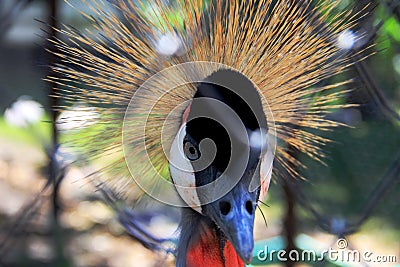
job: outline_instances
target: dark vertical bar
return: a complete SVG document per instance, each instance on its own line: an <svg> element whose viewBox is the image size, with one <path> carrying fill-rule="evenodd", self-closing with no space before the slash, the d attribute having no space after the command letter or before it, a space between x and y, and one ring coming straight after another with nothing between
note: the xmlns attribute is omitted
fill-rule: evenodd
<svg viewBox="0 0 400 267"><path fill-rule="evenodd" d="M56 83L49 83L49 101L51 118L52 140L49 155L49 178L53 188L52 196L53 220L53 237L55 256L53 264L56 266L66 266L66 261L63 255L63 233L59 223L60 202L59 197L59 189L64 176L63 171L59 168L55 158L55 154L59 145L59 134L56 123L58 115L57 108L59 104L57 97L54 97L56 93ZM57 34L58 0L49 0L49 28L50 39L55 39ZM51 66L55 64L56 58L54 54L49 53L49 74L54 77L58 75L52 71ZM55 51L56 47L50 42L48 42L48 47L50 51Z"/></svg>
<svg viewBox="0 0 400 267"><path fill-rule="evenodd" d="M286 212L284 220L284 234L286 238L287 243L286 250L286 259L287 257L286 266L291 267L297 264L289 258L290 251L296 250L295 242L296 228L295 202L293 192L290 187L289 183L291 182L286 179L294 179L290 177L286 177L283 181L283 188L285 197L286 205Z"/></svg>
<svg viewBox="0 0 400 267"><path fill-rule="evenodd" d="M49 94L51 121L52 137L52 141L50 151L50 159L49 164L50 180L53 184L53 210L55 219L57 222L59 206L58 201L58 188L59 186L58 175L59 177L57 165L55 161L54 155L57 149L58 145L58 132L56 122L58 114L57 114L56 110L58 103L58 98L54 97L56 88L56 84L50 82L49 87ZM50 14L49 20L50 34L50 39L54 39L56 36L56 30L57 24L56 20L57 14L57 0L49 0ZM50 66L54 64L55 59L54 55L49 53L49 74L53 76L57 73L53 73ZM54 51L55 47L51 42L47 42L51 51Z"/></svg>
<svg viewBox="0 0 400 267"><path fill-rule="evenodd" d="M286 256L287 260L284 264L288 267L296 266L296 262L290 259L289 254L292 251L298 250L295 244L296 229L297 231L296 226L297 222L295 210L296 201L296 197L292 187L293 182L292 179L297 179L297 177L293 177L287 170L284 170L283 173L284 176L282 180L282 184L284 193L286 207L286 211L283 224L283 233L286 239L287 244L285 249L286 251ZM298 156L298 151L294 147L290 146L288 148L288 153L296 160ZM293 169L298 168L293 164L291 164ZM293 260L293 254L291 254L292 258Z"/></svg>

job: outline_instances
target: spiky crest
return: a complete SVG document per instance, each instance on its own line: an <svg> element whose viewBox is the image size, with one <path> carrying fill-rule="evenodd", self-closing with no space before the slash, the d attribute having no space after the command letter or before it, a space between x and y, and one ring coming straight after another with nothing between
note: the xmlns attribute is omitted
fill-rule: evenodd
<svg viewBox="0 0 400 267"><path fill-rule="evenodd" d="M346 106L336 103L345 92L336 90L347 82L318 86L320 81L343 71L349 62L335 43L339 34L354 25L356 18L350 11L338 14L334 12L339 1L296 1L250 0L214 1L186 0L176 1L176 5L168 6L161 0L151 2L145 1L116 0L111 4L104 0L82 0L83 4L89 7L91 12L80 11L94 26L81 33L68 25L58 30L61 39L52 40L60 62L52 68L57 75L46 78L58 84L59 96L71 103L82 103L94 107L99 116L95 121L98 126L95 131L87 131L84 139L70 140L70 144L82 151L87 158L93 160L100 166L95 173L108 173L109 184L127 196L136 194L137 190L130 176L123 156L121 134L123 116L131 98L144 81L162 69L186 62L199 61L222 63L243 73L255 84L267 101L263 106L273 112L266 112L268 122L275 122L274 127L277 139L320 161L324 156L320 145L330 141L313 133L309 129L328 130L340 124L325 118L329 110ZM141 156L147 153L158 170L168 177L168 163L161 146L161 127L167 136L165 140L171 143L182 120L178 115L169 125L164 125L166 117L179 104L192 98L195 92L195 85L177 86L157 102L147 124L145 137L132 134L127 142L133 143L144 137L148 151L138 151L128 156L137 159L139 169ZM174 55L166 56L157 51L157 40L168 32L181 47ZM298 175L293 166L302 165L287 152L284 145L277 148L276 160L294 176ZM185 83L185 77L173 72L165 81L147 92L150 96L154 90L165 90ZM205 78L218 69L210 68L201 71L195 75ZM143 98L143 106L152 104Z"/></svg>

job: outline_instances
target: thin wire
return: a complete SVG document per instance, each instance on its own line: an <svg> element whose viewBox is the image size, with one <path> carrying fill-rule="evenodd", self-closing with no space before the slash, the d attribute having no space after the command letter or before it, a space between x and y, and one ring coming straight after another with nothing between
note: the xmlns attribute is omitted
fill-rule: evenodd
<svg viewBox="0 0 400 267"><path fill-rule="evenodd" d="M263 205L269 208L270 206L264 202L260 200L257 201L263 204Z"/></svg>
<svg viewBox="0 0 400 267"><path fill-rule="evenodd" d="M257 204L256 206L259 210L260 211L264 221L266 228L268 228L268 224L265 216L260 206Z"/></svg>

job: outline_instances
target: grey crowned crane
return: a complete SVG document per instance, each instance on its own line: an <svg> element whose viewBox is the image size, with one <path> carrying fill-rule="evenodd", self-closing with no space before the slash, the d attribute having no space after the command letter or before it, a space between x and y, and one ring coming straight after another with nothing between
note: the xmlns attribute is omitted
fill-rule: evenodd
<svg viewBox="0 0 400 267"><path fill-rule="evenodd" d="M95 173L110 191L118 192L128 206L142 191L164 203L181 207L180 236L176 251L177 266L243 266L251 261L254 246L253 227L257 203L265 197L272 175L278 178L280 174L272 166L279 165L294 177L299 176L294 166L301 165L285 148L289 146L319 161L323 156L321 147L327 140L313 133L312 129L327 130L340 124L326 119L326 114L338 106L336 101L346 93L338 89L343 83L320 85L320 81L343 71L349 63L346 51L337 44L338 37L356 22L350 11L337 16L334 12L338 2L326 4L326 1L288 1L258 0L208 1L204 0L176 1L88 0L84 2L89 11L82 11L76 3L75 8L93 24L93 29L82 32L68 26L58 29L59 39L51 40L55 45L54 53L59 59L48 79L57 84L58 96L73 103L83 105L98 114L91 124L99 125L85 129L85 138L75 138L68 142L99 167Z"/></svg>

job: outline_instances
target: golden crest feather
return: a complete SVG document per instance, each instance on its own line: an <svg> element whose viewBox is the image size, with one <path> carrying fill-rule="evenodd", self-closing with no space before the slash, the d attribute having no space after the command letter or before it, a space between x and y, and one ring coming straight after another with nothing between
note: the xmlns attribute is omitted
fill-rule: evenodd
<svg viewBox="0 0 400 267"><path fill-rule="evenodd" d="M214 62L216 66L197 70L196 76L202 80L218 69L221 64L241 72L254 83L265 100L263 104L268 121L279 143L276 154L277 162L295 176L299 176L293 166L302 165L286 151L286 147L290 146L317 160L323 158L321 146L329 140L312 133L310 129L328 130L340 124L326 119L326 114L333 109L346 106L335 103L346 91L336 90L347 82L318 86L320 81L343 71L349 63L346 53L339 48L336 43L339 34L354 25L356 20L351 11L336 16L334 10L340 1L305 1L301 4L291 1L256 0L242 1L237 0L229 1L179 0L171 4L158 0L150 2L146 1L117 0L110 3L104 0L83 0L83 4L90 8L91 12L78 11L92 23L93 28L81 33L69 26L58 29L59 39L53 40L56 50L52 52L59 58L59 63L52 68L55 75L46 78L58 85L59 96L71 103L83 103L95 108L100 117L94 122L100 127L85 131L85 138L72 138L68 142L99 167L95 174L103 174L109 185L128 198L135 197L138 190L127 168L123 151L122 137L123 121L127 107L138 89L153 75L169 67L188 62ZM196 89L181 72L170 72L164 81L152 87L146 87L148 99L143 93L136 115L136 120L141 120L140 105L146 106L155 104L151 114L147 117L145 135L132 133L124 142L131 143L145 141L147 151L134 151L125 157L132 157L137 163L137 168L148 168L140 163L143 156L148 155L155 169L168 179L168 160L161 144L170 145L181 123L182 106L164 123L174 109L192 98ZM167 35L169 42L176 46L171 55L158 50L159 40ZM167 92L155 103L150 103L151 95L156 92ZM148 176L149 183L157 183ZM148 170L139 170L144 174ZM69 107L59 107L63 110Z"/></svg>

